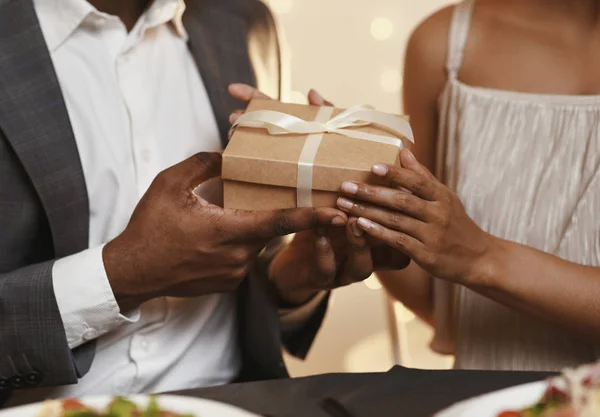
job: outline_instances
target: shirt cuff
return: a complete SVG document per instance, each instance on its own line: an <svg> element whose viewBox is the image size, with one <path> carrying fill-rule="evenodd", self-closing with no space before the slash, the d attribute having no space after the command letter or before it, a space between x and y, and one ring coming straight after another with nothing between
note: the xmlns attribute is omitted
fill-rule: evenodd
<svg viewBox="0 0 600 417"><path fill-rule="evenodd" d="M53 285L58 307L66 334L69 347L73 349L86 342L95 339L124 324L138 321L140 316L139 310L134 310L126 316L121 314L120 309L113 293L105 270L102 255L103 245L55 261L52 273Z"/></svg>
<svg viewBox="0 0 600 417"><path fill-rule="evenodd" d="M279 309L280 325L281 331L285 333L291 333L301 329L312 316L323 301L327 295L328 291L321 291L312 298L311 300L299 307L290 309Z"/></svg>

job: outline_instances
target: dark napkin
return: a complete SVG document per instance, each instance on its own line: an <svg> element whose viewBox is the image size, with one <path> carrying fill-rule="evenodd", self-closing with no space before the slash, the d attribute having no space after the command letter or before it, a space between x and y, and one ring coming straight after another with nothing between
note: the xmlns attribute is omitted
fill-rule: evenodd
<svg viewBox="0 0 600 417"><path fill-rule="evenodd" d="M399 367L394 367L383 377L365 387L335 398L342 404L356 417L383 416L429 417L457 402L476 396L513 386L545 379L552 374L547 373L503 371L425 370L418 370Z"/></svg>
<svg viewBox="0 0 600 417"><path fill-rule="evenodd" d="M198 389L169 393L170 394L191 396L204 398L230 404L256 414L277 417L294 417L298 416L323 417L330 417L319 405L324 398L331 397L341 397L358 390L366 385L374 384L387 375L384 373L373 373L369 374L329 374L300 378L233 384L219 387Z"/></svg>
<svg viewBox="0 0 600 417"><path fill-rule="evenodd" d="M332 398L345 407L353 417L391 416L430 417L437 412L459 401L508 387L544 379L551 375L547 373L520 372L470 371L452 370L440 371L410 369L401 367L395 367L386 373L362 374L331 374L302 378L247 383L178 392L173 394L196 396L230 404L257 414L278 417L334 417L323 410L321 404L325 398Z"/></svg>

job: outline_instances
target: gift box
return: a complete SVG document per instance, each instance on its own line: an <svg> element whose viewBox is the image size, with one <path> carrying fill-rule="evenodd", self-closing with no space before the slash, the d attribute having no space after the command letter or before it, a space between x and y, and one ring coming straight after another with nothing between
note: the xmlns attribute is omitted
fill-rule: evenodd
<svg viewBox="0 0 600 417"><path fill-rule="evenodd" d="M413 142L413 135L407 117L385 114L367 106L358 106L345 110L333 108L283 103L269 100L252 100L247 109L232 128L228 145L223 154L224 208L255 210L268 210L301 207L334 207L343 181L356 181L381 184L382 179L371 174L371 166L377 163L397 164L400 150Z"/></svg>

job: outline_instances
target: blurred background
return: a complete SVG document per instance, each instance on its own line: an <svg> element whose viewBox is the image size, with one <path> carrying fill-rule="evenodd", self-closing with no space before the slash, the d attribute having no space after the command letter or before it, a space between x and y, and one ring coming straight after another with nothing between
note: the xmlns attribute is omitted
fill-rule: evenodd
<svg viewBox="0 0 600 417"><path fill-rule="evenodd" d="M305 97L310 88L314 88L339 107L347 107L358 104L370 104L383 111L394 113L401 113L402 66L406 43L411 32L427 15L451 3L446 0L264 0L274 13L283 35L291 72L291 94L287 101L306 103ZM372 277L364 283L336 291L327 317L307 360L303 362L287 357L288 366L293 377L330 372L361 372L384 371L396 364L417 368L440 369L452 367L453 357L436 355L429 348L432 331L397 302L391 303L376 279Z"/></svg>

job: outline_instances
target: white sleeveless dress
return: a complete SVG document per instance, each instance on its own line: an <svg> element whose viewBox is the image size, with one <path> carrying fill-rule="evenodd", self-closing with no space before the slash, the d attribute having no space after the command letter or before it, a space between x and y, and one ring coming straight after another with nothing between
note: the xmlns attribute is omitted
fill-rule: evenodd
<svg viewBox="0 0 600 417"><path fill-rule="evenodd" d="M439 102L440 125L438 143L437 176L459 195L470 217L486 231L498 237L528 245L579 264L600 266L600 96L546 95L512 92L467 86L457 79L469 30L474 0L467 0L457 5L451 24L447 64L448 80ZM434 285L436 334L431 346L437 350L455 354L457 368L519 370L559 370L564 367L592 361L600 357L600 348L575 337L560 327L519 313L467 289L438 281Z"/></svg>

